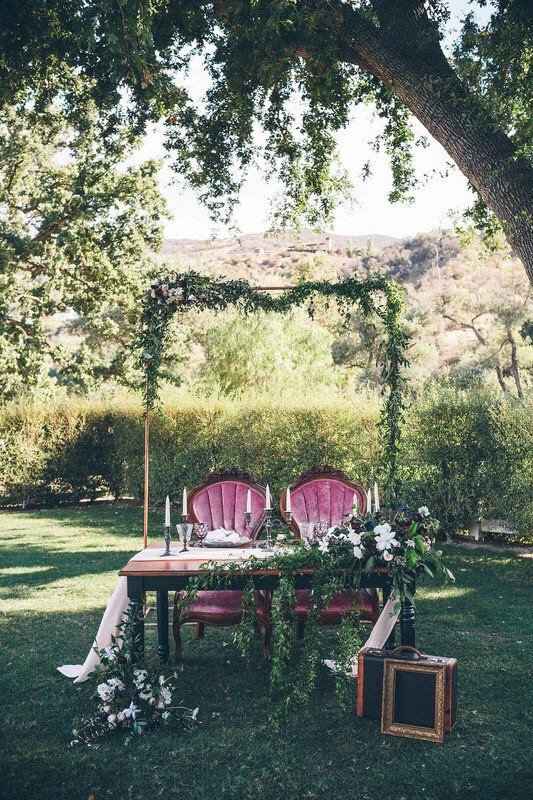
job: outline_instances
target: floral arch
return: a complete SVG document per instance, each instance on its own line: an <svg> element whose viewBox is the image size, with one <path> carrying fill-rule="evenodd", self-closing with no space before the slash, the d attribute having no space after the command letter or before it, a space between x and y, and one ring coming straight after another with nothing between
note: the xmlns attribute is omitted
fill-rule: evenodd
<svg viewBox="0 0 533 800"><path fill-rule="evenodd" d="M404 382L402 370L407 363L405 353L409 338L402 324L403 299L400 286L380 275L364 280L348 278L336 283L321 281L304 282L292 287L274 286L254 287L246 281L213 278L191 271L183 273L174 273L154 279L143 298L141 323L137 344L140 364L144 373L145 439L144 510L144 538L146 547L148 520L149 481L149 416L158 401L162 362L170 331L170 323L175 315L204 310L223 311L231 305L246 315L257 311L285 313L308 302L311 315L313 300L322 296L327 302L335 302L347 324L354 306L358 308L363 317L377 316L385 327L386 342L381 354L381 371L385 395L381 414L380 433L386 492L390 498L396 495L398 450L404 405L402 389Z"/></svg>

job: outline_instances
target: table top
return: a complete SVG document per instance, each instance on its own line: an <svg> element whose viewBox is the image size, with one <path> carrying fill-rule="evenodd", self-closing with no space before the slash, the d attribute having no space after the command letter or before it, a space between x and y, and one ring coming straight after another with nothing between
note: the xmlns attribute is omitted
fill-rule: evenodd
<svg viewBox="0 0 533 800"><path fill-rule="evenodd" d="M160 554L164 548L164 544L152 545L147 549L155 551L153 559L147 557L146 551L143 551L143 560L130 559L120 571L118 575L128 577L169 577L199 575L208 574L211 570L207 568L201 568L201 565L213 560L210 556L207 548L201 554L197 551L186 558L182 556L179 560L162 558ZM246 570L246 575L265 576L278 576L280 570L263 568L264 569ZM314 573L314 568L309 567L298 571L298 574L307 575ZM378 569L374 572L381 575L387 575L387 570ZM232 574L239 575L237 564L233 570ZM220 561L220 566L228 562ZM243 557L246 549L242 547Z"/></svg>
<svg viewBox="0 0 533 800"><path fill-rule="evenodd" d="M210 549L206 547L200 551L197 547L189 556L180 553L180 559L165 558L160 556L164 548L164 543L159 544L155 543L149 546L146 550L142 551L142 559L136 559L134 555L120 571L119 575L128 577L139 576L147 576L151 577L162 576L180 576L208 574L211 570L206 568L200 569L201 565L210 562L218 561L221 567L230 560L234 565L237 561L237 557L217 560L214 553L210 553ZM277 574L277 570L264 570L253 570L251 574L262 575ZM245 561L247 548L240 547L238 551L239 556ZM153 549L153 560L148 554ZM227 548L231 550L235 555L235 548ZM250 570L245 571L250 575Z"/></svg>

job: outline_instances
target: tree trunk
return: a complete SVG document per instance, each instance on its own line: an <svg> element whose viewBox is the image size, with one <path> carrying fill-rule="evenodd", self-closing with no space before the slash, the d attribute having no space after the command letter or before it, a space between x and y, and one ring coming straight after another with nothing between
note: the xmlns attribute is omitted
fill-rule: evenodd
<svg viewBox="0 0 533 800"><path fill-rule="evenodd" d="M394 33L363 20L357 12L347 7L344 16L343 34L345 39L345 58L379 79L403 102L436 140L440 143L500 221L512 247L521 260L533 284L533 168L525 159L518 157L514 145L476 98L467 91L447 61L438 43L431 38L424 29L419 29L419 47L414 26L402 44L393 39Z"/></svg>
<svg viewBox="0 0 533 800"><path fill-rule="evenodd" d="M508 340L511 347L511 372L516 386L517 394L520 399L523 399L523 391L521 381L520 370L518 360L518 355L516 341L510 329L507 332Z"/></svg>

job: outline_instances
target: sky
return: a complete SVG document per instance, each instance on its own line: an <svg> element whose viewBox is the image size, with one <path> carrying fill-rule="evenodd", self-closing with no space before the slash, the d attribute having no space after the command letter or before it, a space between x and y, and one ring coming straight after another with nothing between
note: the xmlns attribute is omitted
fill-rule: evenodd
<svg viewBox="0 0 533 800"><path fill-rule="evenodd" d="M332 229L334 233L355 236L359 235L380 234L398 237L406 237L423 232L451 227L453 220L470 204L472 196L468 190L466 180L455 166L450 166L450 160L441 146L429 137L429 148L417 150L415 162L418 176L427 176L418 190L413 204L389 204L387 194L391 186L391 174L386 155L373 152L369 143L382 127L369 107L356 107L353 112L349 125L339 133L337 139L340 161L348 171L354 186L352 203L338 208ZM169 164L164 163L161 171L160 188L168 203L171 218L166 225L165 232L167 238L205 239L215 235L224 237L232 234L221 226L214 227L205 208L198 202L193 191L175 183ZM268 229L273 187L266 182L258 170L252 170L241 193L241 201L235 215L235 224L241 233L258 233ZM155 125L146 137L140 158L164 158L162 130ZM199 98L206 86L206 76L198 59L191 70L187 86ZM468 0L451 0L450 36L456 29L459 21L470 8ZM364 182L359 179L362 167L370 159L373 171L372 177ZM417 122L415 129L416 135L427 134ZM487 8L480 12L485 17L490 12ZM448 173L446 177L439 176L444 170Z"/></svg>

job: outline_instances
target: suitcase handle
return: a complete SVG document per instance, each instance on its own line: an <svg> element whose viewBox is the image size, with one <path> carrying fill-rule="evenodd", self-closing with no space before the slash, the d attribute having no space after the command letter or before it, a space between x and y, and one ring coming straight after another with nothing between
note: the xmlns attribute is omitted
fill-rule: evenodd
<svg viewBox="0 0 533 800"><path fill-rule="evenodd" d="M409 653L414 660L418 660L423 658L423 654L416 648L411 646L405 645L401 645L392 650L392 655L404 653Z"/></svg>

